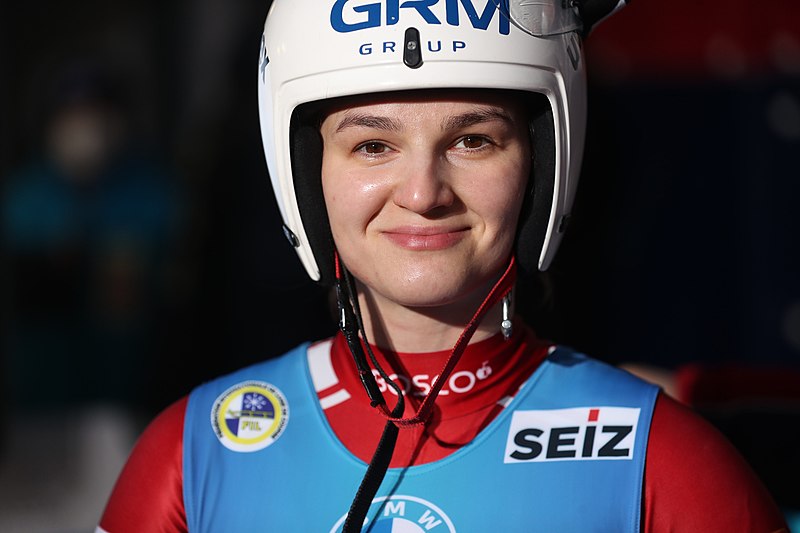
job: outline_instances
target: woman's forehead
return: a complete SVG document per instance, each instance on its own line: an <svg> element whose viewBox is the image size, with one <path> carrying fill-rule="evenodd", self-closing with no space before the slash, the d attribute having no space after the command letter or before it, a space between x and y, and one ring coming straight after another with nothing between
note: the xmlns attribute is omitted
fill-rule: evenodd
<svg viewBox="0 0 800 533"><path fill-rule="evenodd" d="M350 114L402 115L406 113L417 113L421 111L438 114L458 113L477 108L493 108L499 111L498 116L503 115L513 118L524 109L522 96L512 91L481 89L449 89L447 90L421 90L361 95L339 99L328 108L323 116L327 118L333 115L339 117Z"/></svg>

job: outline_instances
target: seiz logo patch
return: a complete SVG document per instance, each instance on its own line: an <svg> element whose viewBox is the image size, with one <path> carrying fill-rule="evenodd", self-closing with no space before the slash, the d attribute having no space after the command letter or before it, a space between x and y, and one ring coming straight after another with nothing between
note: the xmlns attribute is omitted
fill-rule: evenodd
<svg viewBox="0 0 800 533"><path fill-rule="evenodd" d="M330 22L333 29L341 34L384 25L396 25L406 13L416 12L418 16L416 24L421 20L430 25L440 25L443 21L452 26L459 26L465 17L474 29L487 30L491 21L497 14L499 34L508 35L510 30L509 18L500 12L508 13L508 0L335 0L330 13Z"/></svg>
<svg viewBox="0 0 800 533"><path fill-rule="evenodd" d="M513 412L503 463L536 462L574 460L629 460L633 458L635 437L640 412L640 408L610 407L582 407L565 409L518 411Z"/></svg>

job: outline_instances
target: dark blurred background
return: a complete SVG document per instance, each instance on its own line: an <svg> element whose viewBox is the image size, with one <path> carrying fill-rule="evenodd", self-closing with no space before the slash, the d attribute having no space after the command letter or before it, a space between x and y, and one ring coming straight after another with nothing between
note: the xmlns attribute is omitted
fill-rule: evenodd
<svg viewBox="0 0 800 533"><path fill-rule="evenodd" d="M260 34L269 1L242 0L96 1L45 1L4 6L0 21L0 330L2 354L0 397L0 531L91 532L132 442L151 417L203 380L282 352L301 341L333 333L325 292L309 281L284 237L266 173L258 127L255 75ZM706 401L696 406L742 450L788 514L800 508L798 445L791 428L800 422L800 382L788 379L800 372L800 171L800 6L787 0L757 6L751 2L638 0L597 27L586 43L590 87L587 150L572 224L550 275L555 292L547 310L521 305L541 334L616 364L634 363L675 375L690 365L719 380L703 387Z"/></svg>

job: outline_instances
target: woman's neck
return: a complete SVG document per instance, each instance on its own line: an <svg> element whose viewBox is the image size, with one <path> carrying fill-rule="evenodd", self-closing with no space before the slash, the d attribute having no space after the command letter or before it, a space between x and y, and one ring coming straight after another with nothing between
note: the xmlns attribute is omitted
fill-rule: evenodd
<svg viewBox="0 0 800 533"><path fill-rule="evenodd" d="M485 298L486 290L476 291L476 297L463 299L458 302L441 306L420 308L408 307L393 302L383 301L368 294L360 294L360 301L362 317L369 342L392 351L407 353L417 353L447 350L453 348ZM475 332L470 340L470 344L484 340L499 333L502 316L502 303L498 303L486 311Z"/></svg>

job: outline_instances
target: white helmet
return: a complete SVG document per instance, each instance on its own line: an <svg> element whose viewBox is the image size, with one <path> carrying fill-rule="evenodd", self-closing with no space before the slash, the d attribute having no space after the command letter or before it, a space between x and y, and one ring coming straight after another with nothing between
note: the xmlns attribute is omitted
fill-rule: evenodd
<svg viewBox="0 0 800 533"><path fill-rule="evenodd" d="M321 142L315 125L303 121L303 105L339 97L402 90L465 88L505 89L539 95L542 111L532 120L534 160L531 199L523 209L516 244L517 261L524 270L547 269L559 244L573 202L582 158L586 117L586 87L581 39L590 27L585 3L597 11L598 2L607 5L594 21L625 4L623 0L535 0L274 0L266 18L259 62L259 107L262 137L269 173L288 237L311 278L329 285L333 280L333 244L321 190Z"/></svg>

